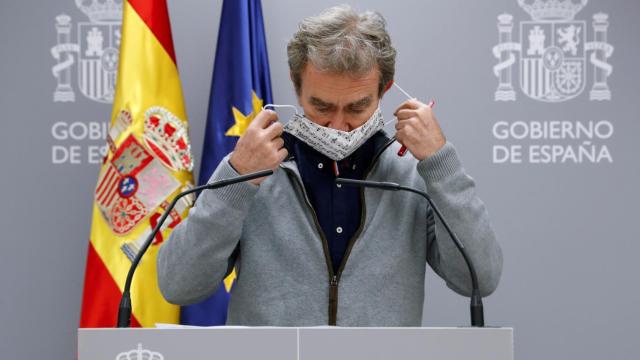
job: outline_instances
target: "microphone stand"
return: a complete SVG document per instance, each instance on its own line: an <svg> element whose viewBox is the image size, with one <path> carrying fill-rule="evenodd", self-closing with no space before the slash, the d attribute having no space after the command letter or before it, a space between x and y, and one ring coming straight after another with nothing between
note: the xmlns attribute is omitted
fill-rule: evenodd
<svg viewBox="0 0 640 360"><path fill-rule="evenodd" d="M117 328L126 328L130 326L132 307L130 292L134 273L138 266L141 259L148 249L162 225L176 204L178 200L187 195L196 192L209 189L215 189L242 182L262 177L268 176L273 174L273 170L265 170L222 180L192 188L178 194L166 209L138 252L135 257L128 272L118 311L117 324Z"/></svg>
<svg viewBox="0 0 640 360"><path fill-rule="evenodd" d="M472 290L470 308L471 326L476 327L484 327L484 314L482 301L482 297L480 294L478 281L476 272L472 262L466 251L465 247L459 240L448 224L435 204L427 193L413 188L402 186L396 183L390 182L382 182L337 178L336 183L350 186L363 187L368 187L396 191L408 191L419 195L426 199L436 214L439 218L466 262L471 277L472 285Z"/></svg>

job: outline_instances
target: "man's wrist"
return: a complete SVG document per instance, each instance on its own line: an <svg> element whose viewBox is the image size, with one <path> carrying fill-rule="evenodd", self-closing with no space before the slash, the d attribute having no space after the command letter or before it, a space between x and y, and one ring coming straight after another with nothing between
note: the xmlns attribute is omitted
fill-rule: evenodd
<svg viewBox="0 0 640 360"><path fill-rule="evenodd" d="M228 161L228 163L230 167L238 176L241 175L242 175L233 164L230 158Z"/></svg>
<svg viewBox="0 0 640 360"><path fill-rule="evenodd" d="M435 154L442 149L442 148L446 143L446 139L442 138L439 143L434 145L430 145L428 149L423 151L422 153L426 154L422 156L417 158L420 162L427 159Z"/></svg>

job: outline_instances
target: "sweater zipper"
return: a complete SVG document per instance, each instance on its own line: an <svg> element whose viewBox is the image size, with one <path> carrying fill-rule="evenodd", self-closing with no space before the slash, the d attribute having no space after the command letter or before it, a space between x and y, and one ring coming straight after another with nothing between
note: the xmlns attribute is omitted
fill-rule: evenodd
<svg viewBox="0 0 640 360"><path fill-rule="evenodd" d="M347 260L356 241L363 229L366 216L366 209L364 197L364 189L360 188L361 205L361 220L358 228L355 233L349 241L345 254L339 267L337 272L334 274L329 248L328 241L319 223L317 214L310 201L301 181L292 170L282 167L292 178L294 178L302 193L308 208L311 212L314 223L322 241L324 254L329 274L329 292L328 315L328 325L336 325L337 321L338 291L339 281ZM363 179L366 179L381 155L395 140L391 139L377 152L368 168L363 175Z"/></svg>

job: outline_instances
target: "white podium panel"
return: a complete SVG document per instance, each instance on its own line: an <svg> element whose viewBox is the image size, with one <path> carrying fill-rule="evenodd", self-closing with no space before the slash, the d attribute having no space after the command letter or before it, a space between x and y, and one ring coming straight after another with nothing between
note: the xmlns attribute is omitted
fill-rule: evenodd
<svg viewBox="0 0 640 360"><path fill-rule="evenodd" d="M300 359L309 360L363 359L416 360L461 360L466 359L481 360L513 360L513 332L511 328L486 328L482 329L468 328L348 328L318 329L309 328L300 330Z"/></svg>
<svg viewBox="0 0 640 360"><path fill-rule="evenodd" d="M267 327L239 328L218 327L210 328L154 329L78 329L78 360L195 360L226 359L241 360L245 359L286 360L370 360L385 359L422 360L426 359L449 360L461 360L467 358L477 360L513 360L513 330L509 328L314 328L281 328Z"/></svg>

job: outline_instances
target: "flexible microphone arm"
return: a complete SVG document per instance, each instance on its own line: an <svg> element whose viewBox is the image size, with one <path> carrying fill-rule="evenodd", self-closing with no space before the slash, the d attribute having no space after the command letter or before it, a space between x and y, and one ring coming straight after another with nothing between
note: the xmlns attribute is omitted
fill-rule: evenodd
<svg viewBox="0 0 640 360"><path fill-rule="evenodd" d="M180 193L176 196L170 204L165 210L158 222L136 255L132 263L127 276L121 300L119 305L117 323L117 328L126 328L130 326L131 315L132 311L132 306L130 294L130 289L132 284L133 276L141 259L147 250L166 219L176 204L178 200L187 195L196 192L209 189L215 189L238 183L243 182L262 177L268 176L273 174L273 170L264 170L261 171L222 180L195 187Z"/></svg>
<svg viewBox="0 0 640 360"><path fill-rule="evenodd" d="M382 182L359 180L340 178L336 178L336 183L351 186L376 188L385 190L400 191L408 191L419 195L426 199L439 218L466 262L471 277L472 285L472 291L470 308L471 318L471 326L476 327L484 327L484 313L483 309L482 298L480 294L478 281L476 272L472 262L466 251L465 247L459 240L446 221L435 204L427 193L413 188L402 186L396 183L390 182Z"/></svg>

